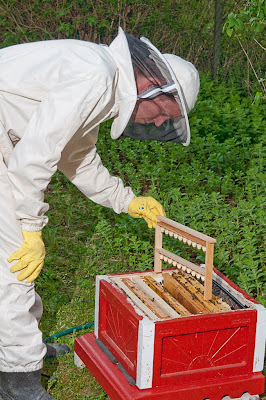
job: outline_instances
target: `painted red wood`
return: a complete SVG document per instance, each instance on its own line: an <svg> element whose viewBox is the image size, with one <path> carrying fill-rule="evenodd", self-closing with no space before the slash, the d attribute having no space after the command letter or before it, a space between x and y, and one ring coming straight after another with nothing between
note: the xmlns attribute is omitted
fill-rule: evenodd
<svg viewBox="0 0 266 400"><path fill-rule="evenodd" d="M75 350L77 354L96 378L112 400L202 400L206 398L213 400L221 400L223 396L229 395L232 399L240 397L244 392L248 392L252 395L263 393L265 377L260 373L253 373L253 364L256 330L257 310L243 309L221 313L199 315L155 322L155 338L153 368L153 383L151 389L139 389L130 385L124 376L98 347L93 334L85 335L75 340ZM99 308L99 337L131 376L136 380L138 332L139 322L142 318L131 304L126 295L105 280L101 280L100 285ZM218 275L247 299L258 303L217 270L214 270Z"/></svg>
<svg viewBox="0 0 266 400"><path fill-rule="evenodd" d="M100 349L95 342L95 335L91 333L75 339L75 352L81 359L106 392L111 400L202 400L206 398L213 400L221 400L223 396L228 395L232 398L239 398L244 392L248 392L252 395L264 392L264 378L261 372L244 375L224 378L220 377L207 381L203 380L199 382L190 381L189 384L180 381L178 385L170 385L141 390L136 387L129 384L124 376L118 369L116 365L112 363Z"/></svg>
<svg viewBox="0 0 266 400"><path fill-rule="evenodd" d="M107 347L133 378L136 379L137 352L138 332L138 326L139 322L143 317L137 314L133 306L129 302L126 295L124 295L112 285L104 280L101 280L100 284L99 315L99 338Z"/></svg>
<svg viewBox="0 0 266 400"><path fill-rule="evenodd" d="M257 312L254 310L239 310L224 313L200 315L165 321L156 322L155 327L155 344L153 374L153 386L159 386L172 384L187 383L216 378L238 376L252 373L253 367L253 359L255 342L256 322Z"/></svg>

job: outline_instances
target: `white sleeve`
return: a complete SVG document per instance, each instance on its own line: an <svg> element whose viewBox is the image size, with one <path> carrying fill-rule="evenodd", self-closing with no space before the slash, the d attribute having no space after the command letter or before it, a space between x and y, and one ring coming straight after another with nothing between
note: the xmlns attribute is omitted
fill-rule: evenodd
<svg viewBox="0 0 266 400"><path fill-rule="evenodd" d="M117 213L128 212L128 205L135 196L130 187L125 187L121 179L110 175L107 169L103 166L100 158L96 151L96 147L91 145L90 137L98 133L94 130L78 140L69 143L64 150L58 167L79 190L86 196L94 202L103 206L111 208Z"/></svg>
<svg viewBox="0 0 266 400"><path fill-rule="evenodd" d="M37 108L32 117L22 138L15 148L10 158L8 169L15 201L17 219L21 220L22 228L29 231L38 231L47 223L48 219L44 214L49 208L48 204L44 203L44 193L61 157L61 153L68 142L84 121L93 124L98 115L109 105L112 94L112 88L108 88L105 83L101 84L78 78L73 78L66 82L58 85L48 93L46 97Z"/></svg>

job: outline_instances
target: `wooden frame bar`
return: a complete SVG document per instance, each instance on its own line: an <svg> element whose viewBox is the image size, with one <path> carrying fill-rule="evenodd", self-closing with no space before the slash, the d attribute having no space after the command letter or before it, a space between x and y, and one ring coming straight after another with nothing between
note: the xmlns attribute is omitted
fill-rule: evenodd
<svg viewBox="0 0 266 400"><path fill-rule="evenodd" d="M158 251L158 249L162 247L162 242L163 238L162 237L162 233L159 225L157 224L156 223L155 232L155 244L154 263L154 272L157 273L161 272L162 268L161 263L162 265L160 258L160 254Z"/></svg>
<svg viewBox="0 0 266 400"><path fill-rule="evenodd" d="M163 273L164 281L164 286L176 300L178 300L190 313L194 314L209 313L209 311L206 307L205 304L201 303L196 297L196 296L191 293L169 274L165 273L164 275Z"/></svg>
<svg viewBox="0 0 266 400"><path fill-rule="evenodd" d="M216 296L212 294L212 300L211 298L209 302L204 299L204 288L202 284L191 276L191 274L184 273L184 276L181 276L178 272L174 271L173 270L172 275L176 280L183 281L183 279L185 279L186 285L191 285L196 291L196 297L201 301L205 302L206 305L209 309L211 313L218 312L222 312L231 310L230 306L225 302Z"/></svg>
<svg viewBox="0 0 266 400"><path fill-rule="evenodd" d="M183 266L187 272L196 274L198 278L201 277L204 282L204 300L210 300L212 297L212 281L213 265L214 243L216 243L215 239L202 233L162 216L157 216L157 222L155 230L155 241L154 264L154 272L158 273L162 273L162 258L166 256L166 259L173 260L174 262ZM201 267L170 252L163 248L162 230L170 232L185 240L198 245L206 251L205 260L205 268Z"/></svg>
<svg viewBox="0 0 266 400"><path fill-rule="evenodd" d="M192 314L181 304L168 292L164 290L162 286L150 275L148 275L144 277L146 284L164 300L172 308L180 315L178 316L188 316Z"/></svg>
<svg viewBox="0 0 266 400"><path fill-rule="evenodd" d="M193 263L181 257L176 255L177 254L172 253L167 250L163 248L158 248L157 251L158 254L168 258L169 259L173 260L176 264L180 264L188 269L195 271L195 273L200 275L203 279L204 281L205 272L205 268L204 268Z"/></svg>
<svg viewBox="0 0 266 400"><path fill-rule="evenodd" d="M211 299L212 295L212 279L213 265L214 245L213 243L208 243L207 241L206 245L206 249L205 266L205 275L204 294L204 299L207 300Z"/></svg>
<svg viewBox="0 0 266 400"><path fill-rule="evenodd" d="M145 305L146 306L159 318L161 319L165 319L169 318L169 314L158 305L154 300L154 298L152 299L140 288L138 286L133 280L126 278L125 277L122 281Z"/></svg>
<svg viewBox="0 0 266 400"><path fill-rule="evenodd" d="M181 316L166 302L153 290L141 279L137 277L133 277L135 278L132 278L133 282L141 289L143 293L159 307L171 318L178 318Z"/></svg>
<svg viewBox="0 0 266 400"><path fill-rule="evenodd" d="M140 299L124 284L120 278L112 277L112 281L127 295L129 299L131 299L133 303L135 303L138 308L153 321L158 321L159 319Z"/></svg>
<svg viewBox="0 0 266 400"><path fill-rule="evenodd" d="M170 219L166 217L160 216L158 214L157 219L157 224L165 228L176 232L181 234L187 238L187 239L191 239L191 238L200 244L203 244L207 242L212 243L216 243L216 239L213 238L195 230L179 223Z"/></svg>

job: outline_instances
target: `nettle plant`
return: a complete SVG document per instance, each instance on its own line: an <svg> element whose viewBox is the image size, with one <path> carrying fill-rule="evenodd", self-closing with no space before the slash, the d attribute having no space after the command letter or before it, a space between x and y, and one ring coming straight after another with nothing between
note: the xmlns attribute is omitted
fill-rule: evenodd
<svg viewBox="0 0 266 400"><path fill-rule="evenodd" d="M110 123L102 128L99 135L98 150L105 164L114 175L120 175L126 184L130 184L137 195L151 195L162 202L170 218L217 238L215 249L215 266L246 290L264 303L265 282L263 234L264 225L263 216L263 207L265 186L264 181L265 150L263 144L265 140L265 123L262 118L264 106L254 104L251 98L246 98L234 87L228 88L222 83L219 87L207 77L202 75L201 92L197 105L190 116L192 139L189 148L178 144L154 142L142 142L129 139L121 139L114 141L109 138ZM145 224L138 220L133 220L127 216L115 216L113 230L119 237L118 228L122 217L128 234L133 236L136 242L143 240L146 244L128 247L123 238L123 245L129 252L134 252L131 257L127 256L124 260L136 260L127 267L139 268L152 265L148 262L138 262L146 251L152 257L151 247L154 239L152 232L148 233ZM199 262L203 262L203 254L196 255Z"/></svg>
<svg viewBox="0 0 266 400"><path fill-rule="evenodd" d="M265 0L248 0L243 8L238 12L231 12L227 17L224 26L224 30L229 37L235 36L242 50L245 55L249 65L259 85L260 89L255 96L255 101L258 103L265 95L266 91L265 78L262 70L258 70L255 65L254 58L250 57L247 45L243 43L243 33L248 32L253 43L252 45L262 52L262 54L265 58L265 46L263 46L262 41L263 36L261 35L265 29L266 21L266 7Z"/></svg>

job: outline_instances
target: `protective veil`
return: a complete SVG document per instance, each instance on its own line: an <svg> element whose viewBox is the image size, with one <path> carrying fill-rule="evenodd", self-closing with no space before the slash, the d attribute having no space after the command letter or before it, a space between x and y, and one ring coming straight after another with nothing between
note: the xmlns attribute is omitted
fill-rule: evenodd
<svg viewBox="0 0 266 400"><path fill-rule="evenodd" d="M198 72L192 64L176 56L167 54L162 55L156 47L148 40L144 38L138 39L126 34L133 67L136 80L141 76L146 78L150 83L147 90L137 95L137 102L129 123L122 135L136 139L143 140L154 140L180 142L186 146L190 143L190 131L187 113L194 107L199 89L199 79ZM141 103L153 100L160 95L160 108L163 115L168 118L158 127L154 123L143 123L135 122L135 116ZM173 104L170 107L179 109L179 116L173 117L168 112L169 104Z"/></svg>

